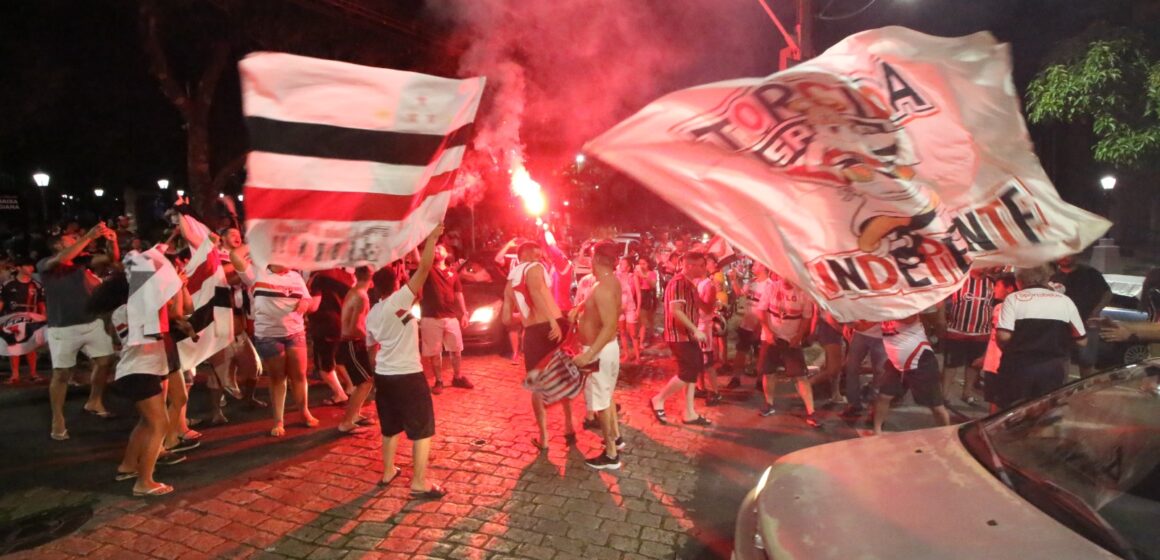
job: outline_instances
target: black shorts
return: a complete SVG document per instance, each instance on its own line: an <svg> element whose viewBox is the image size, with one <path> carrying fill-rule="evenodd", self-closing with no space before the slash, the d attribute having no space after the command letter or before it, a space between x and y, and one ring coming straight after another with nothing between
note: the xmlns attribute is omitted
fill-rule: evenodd
<svg viewBox="0 0 1160 560"><path fill-rule="evenodd" d="M358 340L348 340L339 342L336 361L344 367L353 384L357 386L373 380L374 374L370 361L367 347L364 341Z"/></svg>
<svg viewBox="0 0 1160 560"><path fill-rule="evenodd" d="M134 402L139 402L161 394L164 390L164 386L167 376L141 373L137 374L130 374L115 380L112 385L114 392L123 397Z"/></svg>
<svg viewBox="0 0 1160 560"><path fill-rule="evenodd" d="M680 380L687 383L695 383L700 375L705 369L703 354L699 344L694 341L679 341L668 343L671 352L676 360L678 367L677 375Z"/></svg>
<svg viewBox="0 0 1160 560"><path fill-rule="evenodd" d="M996 398L995 403L1001 410L1022 402L1043 396L1050 392L1063 386L1066 380L1068 359L1055 359L1033 365L1001 368L998 374L987 378L988 383L997 377Z"/></svg>
<svg viewBox="0 0 1160 560"><path fill-rule="evenodd" d="M340 340L332 338L319 336L312 339L314 363L319 372L323 373L335 370L337 350L340 344Z"/></svg>
<svg viewBox="0 0 1160 560"><path fill-rule="evenodd" d="M829 323L820 318L816 321L816 325L813 334L813 339L820 345L825 345L842 344L844 338L842 332Z"/></svg>
<svg viewBox="0 0 1160 560"><path fill-rule="evenodd" d="M910 390L916 403L922 406L932 407L944 405L944 397L942 392L941 379L937 358L933 351L924 351L919 358L915 368L903 373L898 370L891 361L887 360L885 371L878 379L876 384L881 394L893 397L900 397Z"/></svg>
<svg viewBox="0 0 1160 560"><path fill-rule="evenodd" d="M739 353L757 353L760 347L760 338L759 333L746 329L738 328L736 332L737 334L736 351Z"/></svg>
<svg viewBox="0 0 1160 560"><path fill-rule="evenodd" d="M803 349L799 347L791 347L787 340L777 339L774 343L769 345L766 352L762 370L762 374L773 374L778 366L784 366L784 377L794 378L806 375L807 371Z"/></svg>
<svg viewBox="0 0 1160 560"><path fill-rule="evenodd" d="M523 342L526 371L531 371L547 356L560 345L562 341L554 341L549 338L550 330L550 324L546 322L525 327L523 337ZM567 335L569 328L569 324L566 318L561 317L558 321L562 334Z"/></svg>
<svg viewBox="0 0 1160 560"><path fill-rule="evenodd" d="M655 292L649 290L641 292L641 301L640 305L641 311L653 312L657 309L658 301Z"/></svg>
<svg viewBox="0 0 1160 560"><path fill-rule="evenodd" d="M430 389L422 372L398 375L374 375L374 381L376 390L375 401L382 435L390 438L404 431L408 438L414 441L432 437L435 433L435 418Z"/></svg>
<svg viewBox="0 0 1160 560"><path fill-rule="evenodd" d="M979 339L968 339L946 338L945 342L946 356L945 367L950 368L965 367L969 367L978 359L984 356L988 343L987 338Z"/></svg>
<svg viewBox="0 0 1160 560"><path fill-rule="evenodd" d="M1003 397L1001 389L1001 383L1000 376L994 372L983 372L982 376L983 382L983 389L984 401L989 403L998 404Z"/></svg>

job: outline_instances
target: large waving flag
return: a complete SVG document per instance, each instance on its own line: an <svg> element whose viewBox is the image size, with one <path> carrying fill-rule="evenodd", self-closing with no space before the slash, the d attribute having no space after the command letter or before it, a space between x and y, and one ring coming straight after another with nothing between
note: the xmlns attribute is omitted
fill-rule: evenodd
<svg viewBox="0 0 1160 560"><path fill-rule="evenodd" d="M128 335L126 341L126 345L135 346L157 341L161 334L169 331L167 303L183 286L176 270L163 253L163 246L155 246L143 251L131 251L122 258L130 288L127 305Z"/></svg>
<svg viewBox="0 0 1160 560"><path fill-rule="evenodd" d="M181 230L194 250L185 268L188 289L194 310L189 319L190 324L198 338L187 337L183 332L173 333L182 369L191 370L228 346L234 338L230 288L221 263L229 258L224 252L217 248L206 226L189 214L188 207L178 207Z"/></svg>
<svg viewBox="0 0 1160 560"><path fill-rule="evenodd" d="M248 238L256 266L274 263L307 271L362 264L385 265L417 246L444 217L454 185L454 174L464 154L484 85L483 78L460 80L277 53L257 53L239 62L243 88L243 103L251 146L245 195Z"/></svg>
<svg viewBox="0 0 1160 560"><path fill-rule="evenodd" d="M1110 227L1107 221L1062 202L1033 153L1012 81L1009 50L986 32L958 38L937 38L897 26L854 34L811 61L770 76L709 84L668 94L589 143L584 150L628 174L810 294L839 320L890 320L913 314L951 295L965 279L972 262L1027 266L1084 249Z"/></svg>

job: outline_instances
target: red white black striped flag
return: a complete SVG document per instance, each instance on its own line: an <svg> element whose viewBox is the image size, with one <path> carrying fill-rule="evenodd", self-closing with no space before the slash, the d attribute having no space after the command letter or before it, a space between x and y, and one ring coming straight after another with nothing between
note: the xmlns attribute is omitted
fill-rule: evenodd
<svg viewBox="0 0 1160 560"><path fill-rule="evenodd" d="M251 145L245 194L248 240L257 266L273 263L304 270L368 264L380 266L399 258L418 245L443 218L451 198L454 178L468 142L484 85L483 77L459 80L278 53L254 53L240 62L244 109Z"/></svg>

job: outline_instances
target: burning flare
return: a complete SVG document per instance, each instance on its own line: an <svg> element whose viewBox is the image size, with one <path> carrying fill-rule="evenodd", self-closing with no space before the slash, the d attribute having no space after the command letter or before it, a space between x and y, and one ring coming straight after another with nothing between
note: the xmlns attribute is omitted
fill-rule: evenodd
<svg viewBox="0 0 1160 560"><path fill-rule="evenodd" d="M542 188L539 183L534 180L522 165L516 165L512 171L511 187L513 192L523 200L524 206L529 215L539 217L544 213L547 204Z"/></svg>

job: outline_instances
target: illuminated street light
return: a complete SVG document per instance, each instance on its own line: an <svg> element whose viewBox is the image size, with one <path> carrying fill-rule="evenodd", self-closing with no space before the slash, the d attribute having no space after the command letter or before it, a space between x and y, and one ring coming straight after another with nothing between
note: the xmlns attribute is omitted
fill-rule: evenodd
<svg viewBox="0 0 1160 560"><path fill-rule="evenodd" d="M219 193L219 199L222 198L224 198L224 193Z"/></svg>
<svg viewBox="0 0 1160 560"><path fill-rule="evenodd" d="M96 188L93 190L93 194L97 197L103 197L105 191L101 188Z"/></svg>
<svg viewBox="0 0 1160 560"><path fill-rule="evenodd" d="M47 205L45 195L45 191L50 182L50 177L47 173L41 172L33 173L33 179L38 188L40 194L42 209L42 216L46 224L48 220Z"/></svg>
<svg viewBox="0 0 1160 560"><path fill-rule="evenodd" d="M169 186L169 180L165 179L160 179L156 182L161 190L167 190Z"/></svg>
<svg viewBox="0 0 1160 560"><path fill-rule="evenodd" d="M582 154L577 154L575 157L575 163L579 166L581 166L585 163L586 159L585 155L581 153Z"/></svg>
<svg viewBox="0 0 1160 560"><path fill-rule="evenodd" d="M181 189L177 189L179 190L176 190L178 197L184 197L185 193L185 191Z"/></svg>
<svg viewBox="0 0 1160 560"><path fill-rule="evenodd" d="M50 181L50 177L47 173L39 172L34 174L33 175L33 179L36 185L41 188L45 188L49 186Z"/></svg>
<svg viewBox="0 0 1160 560"><path fill-rule="evenodd" d="M1103 190L1109 191L1114 189L1117 182L1117 180L1114 176L1108 175L1100 178L1100 184Z"/></svg>
<svg viewBox="0 0 1160 560"><path fill-rule="evenodd" d="M243 202L244 200L244 195L242 194L238 194L237 197L237 199L239 202Z"/></svg>

